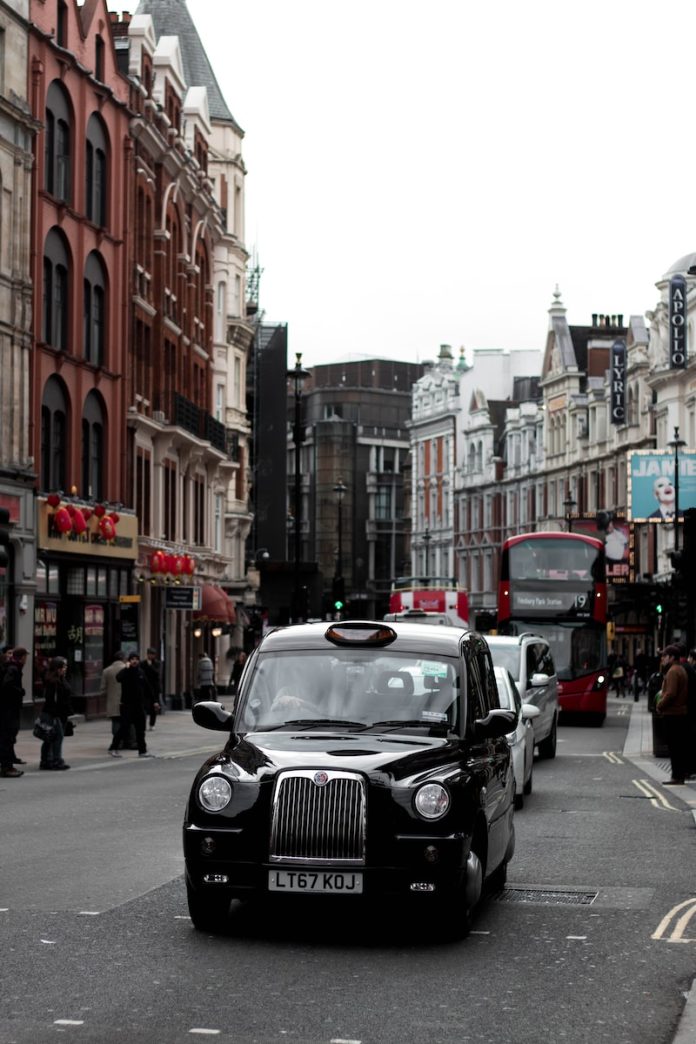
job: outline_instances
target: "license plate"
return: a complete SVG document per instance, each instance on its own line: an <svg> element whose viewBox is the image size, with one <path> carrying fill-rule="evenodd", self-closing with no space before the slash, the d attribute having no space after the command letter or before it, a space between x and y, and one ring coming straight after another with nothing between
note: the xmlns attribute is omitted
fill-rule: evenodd
<svg viewBox="0 0 696 1044"><path fill-rule="evenodd" d="M269 875L269 890L281 892L319 893L334 894L361 894L363 889L363 873L345 872L301 871L270 870Z"/></svg>

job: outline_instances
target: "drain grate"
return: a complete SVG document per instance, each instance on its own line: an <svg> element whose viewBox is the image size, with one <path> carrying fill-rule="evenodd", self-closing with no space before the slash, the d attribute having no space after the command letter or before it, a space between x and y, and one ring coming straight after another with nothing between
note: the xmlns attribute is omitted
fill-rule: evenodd
<svg viewBox="0 0 696 1044"><path fill-rule="evenodd" d="M496 901L551 905L579 905L586 906L591 905L598 896L598 892L577 891L537 888L527 888L506 886L497 897Z"/></svg>

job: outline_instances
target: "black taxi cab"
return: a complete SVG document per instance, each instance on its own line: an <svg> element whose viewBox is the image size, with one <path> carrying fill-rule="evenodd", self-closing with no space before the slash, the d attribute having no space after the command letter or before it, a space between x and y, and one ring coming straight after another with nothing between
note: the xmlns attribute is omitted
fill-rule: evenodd
<svg viewBox="0 0 696 1044"><path fill-rule="evenodd" d="M223 750L208 759L196 775L187 804L183 830L187 896L192 923L202 931L224 930L232 898L268 899L274 895L342 896L346 903L389 896L442 905L455 933L465 935L485 885L502 888L515 845L513 814L514 780L506 734L515 729L515 711L501 710L488 645L479 634L454 628L366 621L347 621L292 626L268 632L246 664L233 711L215 702L198 702L191 713L200 726L229 734Z"/></svg>

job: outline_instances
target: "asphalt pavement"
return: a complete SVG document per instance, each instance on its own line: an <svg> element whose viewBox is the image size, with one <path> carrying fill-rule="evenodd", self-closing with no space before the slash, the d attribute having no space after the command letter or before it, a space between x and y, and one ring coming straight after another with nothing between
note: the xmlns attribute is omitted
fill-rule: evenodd
<svg viewBox="0 0 696 1044"><path fill-rule="evenodd" d="M195 724L190 710L168 710L159 715L154 729L146 731L147 750L157 758L181 758L196 754L204 755L220 749L225 736L205 731ZM120 759L112 758L107 752L111 739L111 724L109 719L86 720L76 717L74 735L64 740L63 753L73 772L108 767L115 771L128 771L128 766L137 761L143 763L136 750L123 751ZM609 696L611 710L620 710L623 704L630 718L622 756L633 763L643 773L660 784L671 776L669 758L655 756L652 718L644 698L635 701L629 696L624 699ZM16 745L16 753L28 764L21 766L26 776L39 775L40 741L27 729L20 732ZM696 980L690 989L673 1044L693 1044L696 1039ZM683 785L669 788L671 796L690 806L696 827L696 779ZM29 779L18 779L14 785L25 786Z"/></svg>

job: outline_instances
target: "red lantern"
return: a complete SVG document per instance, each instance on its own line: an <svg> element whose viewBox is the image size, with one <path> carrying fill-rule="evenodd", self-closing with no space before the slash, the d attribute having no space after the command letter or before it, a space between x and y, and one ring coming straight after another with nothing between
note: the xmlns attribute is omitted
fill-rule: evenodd
<svg viewBox="0 0 696 1044"><path fill-rule="evenodd" d="M47 496L46 500L49 506L55 509L59 506L61 499L58 493L52 493Z"/></svg>
<svg viewBox="0 0 696 1044"><path fill-rule="evenodd" d="M113 521L114 525L115 525L119 522L120 518L120 517L116 511L110 513L108 517Z"/></svg>
<svg viewBox="0 0 696 1044"><path fill-rule="evenodd" d="M94 509L94 513L96 517L101 519L106 513L106 510L103 504L97 504Z"/></svg>
<svg viewBox="0 0 696 1044"><path fill-rule="evenodd" d="M164 571L164 555L162 551L157 550L152 553L150 557L150 569L152 573L159 573Z"/></svg>
<svg viewBox="0 0 696 1044"><path fill-rule="evenodd" d="M86 507L81 510L84 520L87 521L91 518L93 513L91 509Z"/></svg>
<svg viewBox="0 0 696 1044"><path fill-rule="evenodd" d="M62 534L68 533L72 527L72 520L68 510L64 507L60 507L55 513L53 517L54 525L58 532Z"/></svg>
<svg viewBox="0 0 696 1044"><path fill-rule="evenodd" d="M183 559L183 571L188 575L193 575L195 568L195 560L191 556L187 555Z"/></svg>
<svg viewBox="0 0 696 1044"><path fill-rule="evenodd" d="M99 528L102 536L105 540L109 541L114 539L116 535L116 532L114 524L111 518L107 517L102 517L99 522Z"/></svg>
<svg viewBox="0 0 696 1044"><path fill-rule="evenodd" d="M177 576L181 575L184 571L184 558L180 555L176 555L174 558L174 571Z"/></svg>
<svg viewBox="0 0 696 1044"><path fill-rule="evenodd" d="M72 526L73 532L80 536L87 528L87 524L83 512L79 509L75 508L72 513Z"/></svg>
<svg viewBox="0 0 696 1044"><path fill-rule="evenodd" d="M165 572L168 574L173 574L175 567L175 556L168 553L165 557Z"/></svg>

